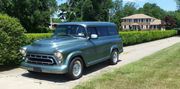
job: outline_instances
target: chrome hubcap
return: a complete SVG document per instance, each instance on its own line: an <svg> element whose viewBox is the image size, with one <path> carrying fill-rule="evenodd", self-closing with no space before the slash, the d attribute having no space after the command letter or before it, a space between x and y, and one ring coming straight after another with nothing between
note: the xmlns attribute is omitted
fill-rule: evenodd
<svg viewBox="0 0 180 89"><path fill-rule="evenodd" d="M113 62L116 63L117 63L118 59L118 53L116 52L114 52L113 57Z"/></svg>
<svg viewBox="0 0 180 89"><path fill-rule="evenodd" d="M78 76L81 74L82 70L82 66L80 61L76 61L73 66L73 75L77 77Z"/></svg>

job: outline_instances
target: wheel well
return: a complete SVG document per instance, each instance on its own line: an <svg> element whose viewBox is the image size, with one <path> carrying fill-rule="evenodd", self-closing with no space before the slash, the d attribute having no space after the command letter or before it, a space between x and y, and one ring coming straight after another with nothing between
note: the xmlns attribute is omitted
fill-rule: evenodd
<svg viewBox="0 0 180 89"><path fill-rule="evenodd" d="M112 52L115 50L117 50L119 53L119 49L118 48L114 48L113 47Z"/></svg>
<svg viewBox="0 0 180 89"><path fill-rule="evenodd" d="M77 56L72 57L70 63L69 61L69 65L73 59L77 57L80 57L82 59L83 65L85 68L86 66L85 62L82 56L81 55L77 55Z"/></svg>

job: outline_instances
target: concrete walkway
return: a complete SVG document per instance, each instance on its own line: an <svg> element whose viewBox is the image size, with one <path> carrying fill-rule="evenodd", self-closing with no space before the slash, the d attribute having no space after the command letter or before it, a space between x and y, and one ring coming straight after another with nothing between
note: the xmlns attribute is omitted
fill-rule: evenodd
<svg viewBox="0 0 180 89"><path fill-rule="evenodd" d="M83 77L77 80L72 81L65 79L67 78L63 75L54 75L48 74L32 75L30 74L25 70L18 68L8 71L0 72L0 83L1 89L70 89L79 84L95 77L101 76L101 74L111 71L113 71L113 69L117 68L126 64L128 64L141 59L142 58L151 54L158 51L173 45L174 44L180 42L180 37L172 37L170 38L164 39L146 43L130 46L124 48L124 53L120 55L120 60L121 60L117 65L111 66L106 62L99 64L96 65L86 69L86 70Z"/></svg>

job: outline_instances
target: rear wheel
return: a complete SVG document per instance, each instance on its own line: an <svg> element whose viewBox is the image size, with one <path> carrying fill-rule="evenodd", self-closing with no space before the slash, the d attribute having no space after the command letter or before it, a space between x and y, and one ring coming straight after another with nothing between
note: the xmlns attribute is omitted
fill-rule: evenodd
<svg viewBox="0 0 180 89"><path fill-rule="evenodd" d="M81 58L79 57L75 57L71 62L69 66L68 72L68 76L69 78L75 80L73 79L77 79L81 77L82 77L83 69L83 63Z"/></svg>
<svg viewBox="0 0 180 89"><path fill-rule="evenodd" d="M119 57L119 55L118 50L113 50L111 54L110 63L110 64L114 65L118 63Z"/></svg>

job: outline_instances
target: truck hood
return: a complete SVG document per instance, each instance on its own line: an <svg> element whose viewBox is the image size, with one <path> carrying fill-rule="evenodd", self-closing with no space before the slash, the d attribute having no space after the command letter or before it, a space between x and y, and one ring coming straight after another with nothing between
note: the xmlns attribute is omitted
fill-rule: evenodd
<svg viewBox="0 0 180 89"><path fill-rule="evenodd" d="M27 51L30 53L50 54L55 53L53 52L60 49L62 50L68 47L70 47L74 46L78 44L81 44L85 38L81 38L65 37L57 37L53 38L49 38L35 41L34 43L27 48Z"/></svg>
<svg viewBox="0 0 180 89"><path fill-rule="evenodd" d="M54 38L49 38L35 41L32 45L32 46L45 47L55 47L69 44L76 42L81 40L83 38L79 38L67 37L56 37Z"/></svg>

